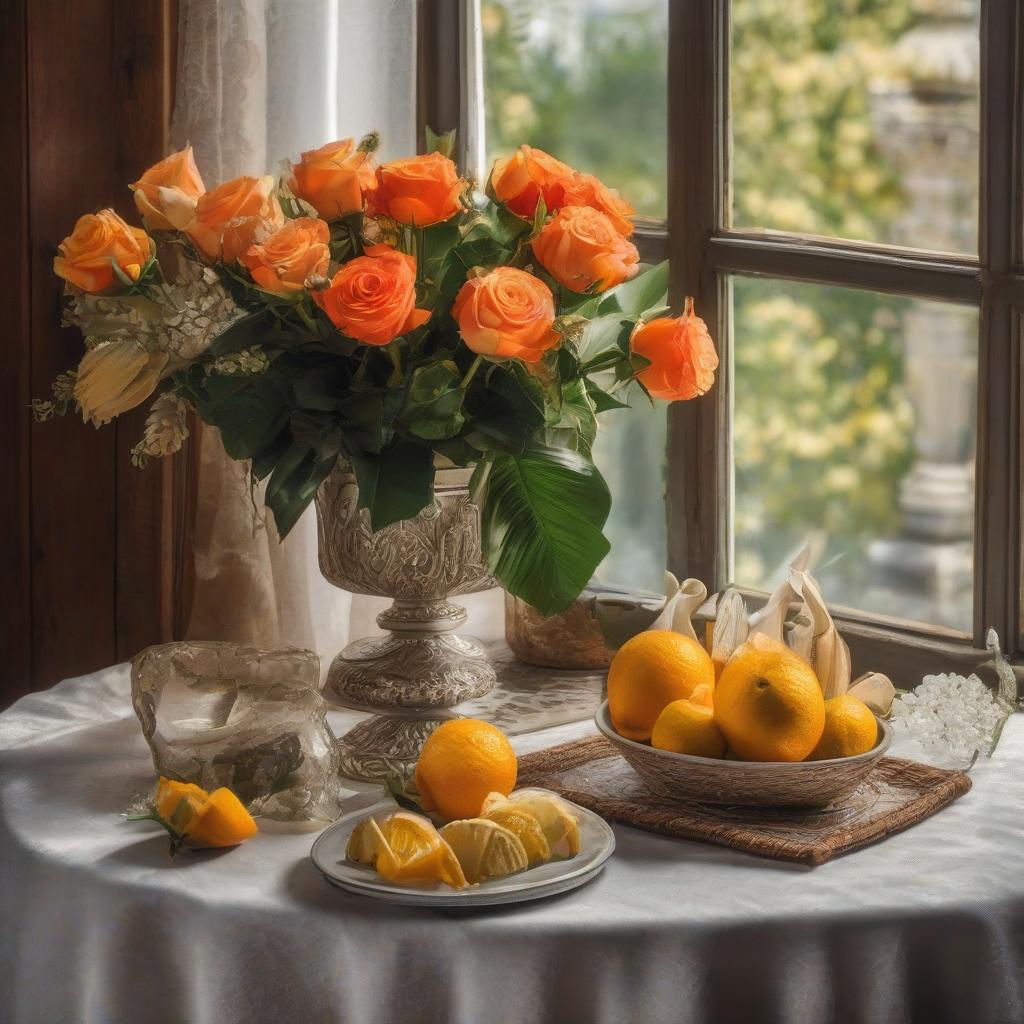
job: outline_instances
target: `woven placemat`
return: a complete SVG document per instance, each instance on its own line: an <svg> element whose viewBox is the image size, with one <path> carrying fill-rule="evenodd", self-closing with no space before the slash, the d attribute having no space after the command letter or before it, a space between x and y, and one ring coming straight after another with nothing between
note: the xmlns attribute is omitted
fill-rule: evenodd
<svg viewBox="0 0 1024 1024"><path fill-rule="evenodd" d="M518 785L544 787L599 814L604 818L670 836L713 843L773 859L816 865L881 839L925 819L970 790L971 782L966 773L936 768L897 758L884 758L854 792L826 809L780 809L687 804L653 794L605 737L593 737L555 746L520 758Z"/></svg>

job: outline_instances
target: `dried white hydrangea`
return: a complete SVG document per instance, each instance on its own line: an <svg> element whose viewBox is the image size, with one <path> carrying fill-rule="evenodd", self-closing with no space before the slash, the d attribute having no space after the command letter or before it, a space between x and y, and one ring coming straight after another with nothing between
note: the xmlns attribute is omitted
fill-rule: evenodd
<svg viewBox="0 0 1024 1024"><path fill-rule="evenodd" d="M265 372L269 365L269 360L264 351L258 347L251 347L216 358L210 368L210 372L227 375L237 375L252 376Z"/></svg>
<svg viewBox="0 0 1024 1024"><path fill-rule="evenodd" d="M178 452L189 435L187 423L187 414L190 408L188 403L173 392L166 392L158 397L151 408L146 421L143 439L132 448L131 457L133 464L140 468L144 468L151 457L160 457Z"/></svg>
<svg viewBox="0 0 1024 1024"><path fill-rule="evenodd" d="M190 260L166 260L175 263L174 276L168 281L155 280L146 286L146 295L98 296L72 290L64 316L64 324L80 327L88 348L102 341L129 338L149 351L166 352L171 358L169 369L174 370L194 360L205 352L219 334L243 314L212 268Z"/></svg>

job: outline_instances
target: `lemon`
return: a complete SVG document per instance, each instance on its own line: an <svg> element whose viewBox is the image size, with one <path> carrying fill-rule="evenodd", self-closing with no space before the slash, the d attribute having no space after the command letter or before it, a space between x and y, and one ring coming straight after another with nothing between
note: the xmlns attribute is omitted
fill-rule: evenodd
<svg viewBox="0 0 1024 1024"><path fill-rule="evenodd" d="M551 859L551 851L547 840L537 819L525 811L516 809L514 805L496 806L482 816L507 829L519 838L522 843L527 855L529 866L545 863Z"/></svg>
<svg viewBox="0 0 1024 1024"><path fill-rule="evenodd" d="M760 649L748 644L738 650L725 666L714 693L714 718L732 751L743 760L792 762L801 761L814 749L822 735L825 719L825 705L819 682L811 666L802 658L788 649Z"/></svg>
<svg viewBox="0 0 1024 1024"><path fill-rule="evenodd" d="M676 701L668 705L660 714L653 727L651 741L652 747L676 753L712 758L723 758L725 753L725 739L715 722L712 704L711 687L702 683L694 691L690 699Z"/></svg>
<svg viewBox="0 0 1024 1024"><path fill-rule="evenodd" d="M510 831L493 821L481 817L450 822L441 829L440 836L452 849L467 880L471 883L476 883L490 877L502 877L526 869L529 863L527 853L521 840Z"/></svg>
<svg viewBox="0 0 1024 1024"><path fill-rule="evenodd" d="M580 834L578 822L565 803L552 793L537 789L525 789L514 792L510 797L504 797L499 793L491 793L484 802L482 813L486 816L496 808L505 807L530 814L537 820L547 841L552 857L569 858L578 854L580 847Z"/></svg>
<svg viewBox="0 0 1024 1024"><path fill-rule="evenodd" d="M877 721L867 705L855 697L845 694L825 701L825 721L823 733L817 745L808 757L809 761L852 756L867 752L877 743Z"/></svg>
<svg viewBox="0 0 1024 1024"><path fill-rule="evenodd" d="M609 668L607 689L610 718L617 732L626 738L638 741L649 741L654 723L664 708L673 701L689 698L695 687L701 684L715 685L715 670L711 658L696 640L668 630L652 630L638 634L625 643L615 655Z"/></svg>

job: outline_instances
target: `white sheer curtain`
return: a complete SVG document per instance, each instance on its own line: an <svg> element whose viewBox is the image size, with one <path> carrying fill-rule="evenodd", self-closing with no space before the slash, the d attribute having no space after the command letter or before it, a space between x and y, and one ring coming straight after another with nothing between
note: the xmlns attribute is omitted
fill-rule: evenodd
<svg viewBox="0 0 1024 1024"><path fill-rule="evenodd" d="M191 142L207 187L242 174L277 172L280 161L333 139L380 130L383 158L415 152L415 0L182 0L180 11L179 61L172 135L176 148ZM216 431L206 428L201 439L196 538L196 586L188 637L249 642L264 647L293 644L310 648L329 658L351 637L371 632L380 601L354 598L326 584L317 570L315 516L310 509L282 545L270 517L250 500L245 467L225 456Z"/></svg>

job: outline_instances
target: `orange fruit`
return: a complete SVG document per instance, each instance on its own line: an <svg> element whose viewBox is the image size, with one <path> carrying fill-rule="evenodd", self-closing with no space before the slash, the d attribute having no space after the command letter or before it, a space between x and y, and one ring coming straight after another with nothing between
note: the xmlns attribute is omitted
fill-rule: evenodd
<svg viewBox="0 0 1024 1024"><path fill-rule="evenodd" d="M864 702L855 697L845 694L826 701L824 730L818 743L808 757L809 761L852 756L870 751L877 741L877 723L874 715Z"/></svg>
<svg viewBox="0 0 1024 1024"><path fill-rule="evenodd" d="M725 754L725 740L714 720L711 686L701 684L695 688L689 699L671 702L661 713L652 728L651 747L676 753L712 758L722 758Z"/></svg>
<svg viewBox="0 0 1024 1024"><path fill-rule="evenodd" d="M615 655L609 669L607 686L610 718L617 732L626 738L642 742L649 740L656 720L666 706L675 701L689 698L698 685L707 684L713 688L715 679L714 667L709 655L696 640L668 630L650 630L634 636L621 647Z"/></svg>
<svg viewBox="0 0 1024 1024"><path fill-rule="evenodd" d="M505 734L491 724L476 719L459 719L442 723L428 738L424 745L414 773L414 782L426 810L435 811L448 820L478 817L488 793L497 792L506 795L512 791L517 777L517 758Z"/></svg>
<svg viewBox="0 0 1024 1024"><path fill-rule="evenodd" d="M715 720L733 752L743 760L796 762L805 759L821 738L825 722L825 704L817 677L808 662L789 650L766 649L744 646L733 656L722 671L715 693Z"/></svg>
<svg viewBox="0 0 1024 1024"><path fill-rule="evenodd" d="M236 845L257 834L257 824L237 796L229 789L222 787L213 791L206 800L196 811L182 831L191 846L216 848Z"/></svg>
<svg viewBox="0 0 1024 1024"><path fill-rule="evenodd" d="M154 803L158 815L170 824L183 825L209 797L208 792L197 785L167 778L161 776L158 783ZM186 806L180 807L184 800Z"/></svg>
<svg viewBox="0 0 1024 1024"><path fill-rule="evenodd" d="M389 816L379 823L373 818L366 819L353 830L346 849L346 856L351 860L373 866L381 876L390 881L402 884L425 885L443 882L454 888L463 888L467 883L454 852L441 837L432 823L423 816L401 811Z"/></svg>

